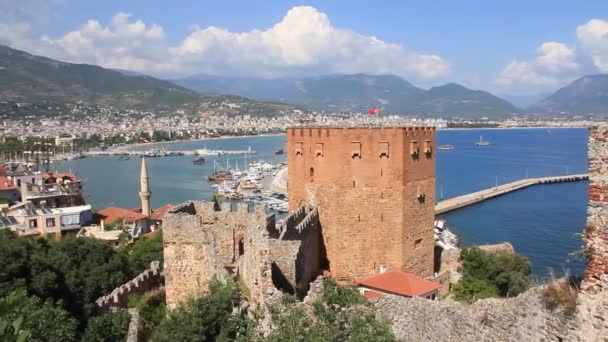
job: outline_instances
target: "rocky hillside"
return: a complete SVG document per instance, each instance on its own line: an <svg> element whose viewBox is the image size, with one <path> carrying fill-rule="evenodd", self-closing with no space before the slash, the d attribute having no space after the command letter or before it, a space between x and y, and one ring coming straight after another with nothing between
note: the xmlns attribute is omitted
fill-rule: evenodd
<svg viewBox="0 0 608 342"><path fill-rule="evenodd" d="M34 55L5 46L0 45L0 101L10 103L30 103L34 104L49 103L55 104L68 103L81 103L122 108L148 110L171 113L178 109L194 113L198 112L241 113L256 115L277 115L284 111L292 111L294 107L281 104L272 104L262 103L236 96L203 96L196 92L166 81L143 75L131 75L93 65L68 63Z"/></svg>
<svg viewBox="0 0 608 342"><path fill-rule="evenodd" d="M333 75L305 78L262 79L242 78L231 78L203 75L174 81L185 87L207 93L217 93L234 94L260 100L278 101L295 104L313 109L337 112L364 112L373 106L380 106L383 113L391 114L431 116L492 117L503 117L522 111L510 103L491 94L483 91L472 90L457 84L450 84L425 90L414 86L402 78L392 75L376 75L357 74L353 75Z"/></svg>

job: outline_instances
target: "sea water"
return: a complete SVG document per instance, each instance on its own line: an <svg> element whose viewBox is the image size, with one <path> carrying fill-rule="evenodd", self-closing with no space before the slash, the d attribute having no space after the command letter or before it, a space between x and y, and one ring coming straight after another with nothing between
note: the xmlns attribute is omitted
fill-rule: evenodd
<svg viewBox="0 0 608 342"><path fill-rule="evenodd" d="M534 275L544 277L550 268L560 275L565 269L575 274L582 274L583 262L569 255L581 248L582 242L575 234L581 232L585 224L587 201L587 181L580 182L538 185L449 213L441 215L460 237L463 246L510 241L518 251L532 260ZM587 172L587 129L476 129L472 130L437 130L437 145L451 144L455 147L451 150L436 150L436 200L446 199L528 177L552 176ZM246 162L261 160L272 162L285 161L285 155L275 155L274 151L284 147L285 136L217 139L158 145L153 146L170 150L216 149L233 150L245 150L250 147L258 153L246 159L243 155L205 156L206 162L202 165L192 165L193 156L147 158L152 195L151 200L153 209L168 203L178 204L190 200L210 200L214 191L206 176L214 171L214 160L218 169L227 166L244 168ZM140 158L133 157L125 161L111 155L63 162L56 165L59 170L72 170L85 181L86 200L97 209L112 206L131 208L139 207L139 186ZM480 137L492 145L477 147ZM152 147L139 147L141 151Z"/></svg>

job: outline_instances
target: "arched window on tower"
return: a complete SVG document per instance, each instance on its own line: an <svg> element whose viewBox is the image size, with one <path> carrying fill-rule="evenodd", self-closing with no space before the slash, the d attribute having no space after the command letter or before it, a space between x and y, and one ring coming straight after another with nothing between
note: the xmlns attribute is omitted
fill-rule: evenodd
<svg viewBox="0 0 608 342"><path fill-rule="evenodd" d="M311 167L309 171L309 176L311 184L314 180L314 168Z"/></svg>

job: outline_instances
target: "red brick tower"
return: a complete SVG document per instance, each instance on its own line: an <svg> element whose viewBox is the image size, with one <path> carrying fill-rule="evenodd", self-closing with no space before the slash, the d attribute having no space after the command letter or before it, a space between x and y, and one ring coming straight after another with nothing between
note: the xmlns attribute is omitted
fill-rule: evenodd
<svg viewBox="0 0 608 342"><path fill-rule="evenodd" d="M329 266L333 276L340 282L351 283L386 270L398 270L424 277L432 275L433 269L434 241L433 231L435 182L435 129L426 127L355 127L351 128L321 127L306 128L291 128L287 130L288 176L289 204L291 211L303 204L318 205Z"/></svg>

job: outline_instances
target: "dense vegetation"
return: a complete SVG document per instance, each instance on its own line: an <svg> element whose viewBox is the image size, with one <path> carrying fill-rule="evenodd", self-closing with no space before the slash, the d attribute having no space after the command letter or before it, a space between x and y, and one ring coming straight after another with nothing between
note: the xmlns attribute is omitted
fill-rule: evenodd
<svg viewBox="0 0 608 342"><path fill-rule="evenodd" d="M241 318L233 315L233 308L238 306L242 297L233 283L222 284L218 282L211 283L209 295L201 298L194 299L172 312L159 324L152 337L151 341L266 341L270 342L289 341L395 341L387 323L376 319L374 312L364 298L355 290L351 288L337 286L332 280L326 280L321 298L311 306L300 303L294 297L286 295L280 303L270 306L269 313L272 319L271 332L268 336L263 336L256 328L264 318L261 312L254 313L255 319Z"/></svg>
<svg viewBox="0 0 608 342"><path fill-rule="evenodd" d="M526 290L530 285L532 280L531 275L531 265L527 258L519 254L503 252L490 252L484 251L478 248L466 248L461 251L461 255L462 269L461 267L462 278L453 288L453 294L455 299L467 302L472 302L478 299L497 296L506 297L516 296Z"/></svg>
<svg viewBox="0 0 608 342"><path fill-rule="evenodd" d="M160 234L153 239L142 239L127 248L115 249L103 242L92 239L67 237L58 241L52 240L19 238L11 231L1 230L0 234L0 328L7 324L10 328L4 332L0 329L0 336L9 336L18 337L17 330L22 330L33 341L76 341L84 334L91 337L91 329L109 334L120 331L125 323L124 314L117 314L118 318L111 316L99 316L94 301L99 297L108 293L143 270L151 260L158 260L161 255L162 238ZM120 321L123 322L114 329L103 328ZM20 329L14 328L17 322ZM115 340L111 337L105 340Z"/></svg>

